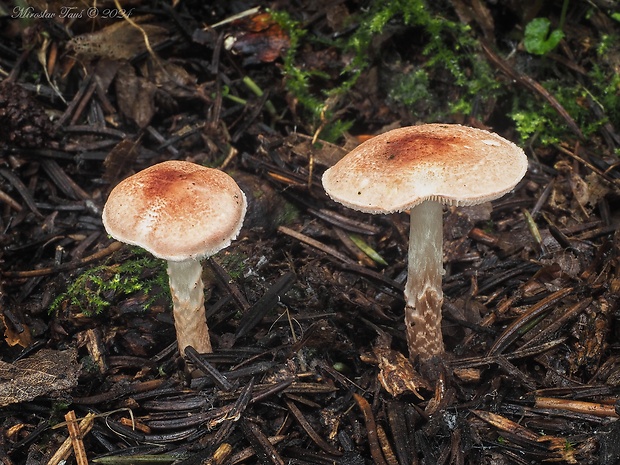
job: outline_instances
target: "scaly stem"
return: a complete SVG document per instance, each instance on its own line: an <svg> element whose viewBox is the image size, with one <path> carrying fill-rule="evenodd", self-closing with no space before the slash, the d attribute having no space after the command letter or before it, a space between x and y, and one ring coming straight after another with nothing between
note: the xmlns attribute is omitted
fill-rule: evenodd
<svg viewBox="0 0 620 465"><path fill-rule="evenodd" d="M199 353L211 353L212 349L207 326L204 302L204 287L202 279L202 265L196 260L191 259L179 262L168 261L168 270L173 306L173 312L179 350L182 356L186 347L190 345Z"/></svg>
<svg viewBox="0 0 620 465"><path fill-rule="evenodd" d="M442 218L443 208L439 202L431 201L426 201L410 210L410 236L408 260L408 277L405 289L405 321L410 358L413 359L417 356L424 360L444 352L441 328L441 312L443 300L442 284L443 266L443 243Z"/></svg>

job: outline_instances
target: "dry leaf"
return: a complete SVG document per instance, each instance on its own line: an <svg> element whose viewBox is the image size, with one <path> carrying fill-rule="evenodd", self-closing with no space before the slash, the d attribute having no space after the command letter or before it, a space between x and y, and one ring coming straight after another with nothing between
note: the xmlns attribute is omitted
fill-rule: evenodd
<svg viewBox="0 0 620 465"><path fill-rule="evenodd" d="M312 137L298 133L294 133L286 138L286 144L290 149L295 154L309 159L311 154L313 156L315 163L330 167L342 158L348 151L335 144L320 140L313 144Z"/></svg>
<svg viewBox="0 0 620 465"><path fill-rule="evenodd" d="M390 393L394 397L407 392L411 392L419 398L424 399L417 390L423 389L428 391L432 390L430 384L419 374L414 369L410 361L402 354L390 348L391 338L385 333L380 333L373 347L373 357L362 354L362 361L378 365L379 369L378 379L386 391Z"/></svg>
<svg viewBox="0 0 620 465"><path fill-rule="evenodd" d="M60 351L48 349L43 349L29 357L12 363L0 362L0 407L16 403L28 401L40 396L63 392L76 386L78 381L79 367L77 360L77 353L75 349Z"/></svg>
<svg viewBox="0 0 620 465"><path fill-rule="evenodd" d="M119 69L116 79L116 87L117 100L120 111L126 116L134 121L141 128L147 127L155 113L154 97L157 90L156 85L150 82L141 76L137 76L133 67L128 64Z"/></svg>
<svg viewBox="0 0 620 465"><path fill-rule="evenodd" d="M147 50L143 32L132 24L123 20L106 27L98 31L73 37L68 44L69 49L86 58L94 58L101 57L116 60L127 60ZM166 39L168 35L168 30L160 26L149 24L138 24L149 38L149 42L152 47ZM141 20L137 18L133 21L137 23Z"/></svg>
<svg viewBox="0 0 620 465"><path fill-rule="evenodd" d="M141 68L142 74L157 86L160 91L167 93L174 99L191 98L195 96L196 92L196 77L187 72L184 68L168 61L154 62L154 60L146 60Z"/></svg>
<svg viewBox="0 0 620 465"><path fill-rule="evenodd" d="M596 206L602 199L611 194L615 196L619 195L620 191L615 184L614 186L596 173L592 172L585 176L585 181L587 185L589 197L590 206Z"/></svg>
<svg viewBox="0 0 620 465"><path fill-rule="evenodd" d="M25 347L29 346L32 342L32 336L30 330L28 326L22 323L23 331L19 331L15 330L13 325L11 322L7 322L5 315L0 313L0 319L3 323L4 329L5 342L10 346L21 345L19 346Z"/></svg>
<svg viewBox="0 0 620 465"><path fill-rule="evenodd" d="M137 142L130 139L123 139L109 152L104 161L105 171L102 178L114 186L127 171L127 167L131 165L135 160L138 154L137 151Z"/></svg>
<svg viewBox="0 0 620 465"><path fill-rule="evenodd" d="M98 60L95 66L94 74L94 78L103 92L107 92L111 84L114 80L119 69L124 66L125 62L103 58Z"/></svg>
<svg viewBox="0 0 620 465"><path fill-rule="evenodd" d="M379 370L378 379L384 388L394 397L406 392L411 392L421 399L423 399L422 395L417 391L421 388L431 390L430 384L415 371L410 361L401 353L386 347L375 346L373 350L378 362Z"/></svg>

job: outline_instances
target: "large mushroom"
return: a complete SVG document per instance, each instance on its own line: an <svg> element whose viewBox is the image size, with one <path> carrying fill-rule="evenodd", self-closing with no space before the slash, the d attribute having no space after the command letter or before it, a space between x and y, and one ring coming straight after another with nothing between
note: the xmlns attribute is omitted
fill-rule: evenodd
<svg viewBox="0 0 620 465"><path fill-rule="evenodd" d="M179 351L184 356L186 346L192 346L198 353L211 353L212 349L205 314L201 259L213 255L230 244L240 231L246 211L246 197L232 178L224 172L183 161L167 161L152 166L120 182L111 192L105 205L102 216L103 224L110 235L121 242L140 246L159 258L167 260L170 286L173 302L173 311Z"/></svg>
<svg viewBox="0 0 620 465"><path fill-rule="evenodd" d="M404 292L406 301L405 318L408 345L411 360L418 356L423 361L444 352L441 325L443 258L442 204L460 206L480 204L500 197L515 187L527 171L527 158L521 148L496 134L483 130L452 124L426 124L392 130L377 136L361 144L324 173L322 180L326 192L335 200L350 208L369 213L388 213L410 210L410 234L408 258L408 277Z"/></svg>

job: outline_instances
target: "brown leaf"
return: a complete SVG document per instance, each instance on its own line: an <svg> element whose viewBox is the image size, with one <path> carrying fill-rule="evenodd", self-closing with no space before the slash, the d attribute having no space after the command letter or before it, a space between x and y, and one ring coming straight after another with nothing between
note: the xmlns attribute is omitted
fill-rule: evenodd
<svg viewBox="0 0 620 465"><path fill-rule="evenodd" d="M150 122L155 112L154 96L157 90L156 85L150 82L141 76L137 76L133 67L129 65L125 65L118 71L115 85L119 110L126 116L131 119L141 128L146 127Z"/></svg>
<svg viewBox="0 0 620 465"><path fill-rule="evenodd" d="M123 139L109 152L104 161L105 171L102 178L114 186L122 176L127 174L127 167L131 165L135 160L138 154L137 151L137 142L130 139Z"/></svg>
<svg viewBox="0 0 620 465"><path fill-rule="evenodd" d="M68 48L83 57L90 58L104 57L114 60L127 60L147 50L144 34L148 36L151 47L167 38L168 31L161 26L150 24L138 24L139 28L126 21L122 20L93 33L88 33L73 37L68 44ZM133 23L137 23L146 18L135 18Z"/></svg>
<svg viewBox="0 0 620 465"><path fill-rule="evenodd" d="M2 321L4 328L4 333L5 341L8 345L12 347L16 345L20 345L21 347L25 347L29 346L32 342L32 336L30 330L28 326L22 323L24 330L22 331L16 331L12 323L6 321L6 318L4 314L0 313L0 320Z"/></svg>
<svg viewBox="0 0 620 465"><path fill-rule="evenodd" d="M48 349L43 349L30 357L11 363L0 361L0 407L19 402L29 401L39 396L62 392L77 386L79 367L77 360L77 353L75 349L60 351Z"/></svg>
<svg viewBox="0 0 620 465"><path fill-rule="evenodd" d="M299 133L294 133L286 137L285 144L290 150L297 155L302 156L309 160L312 155L315 163L330 167L334 165L338 161L348 152L344 149L336 144L321 140L312 143L312 137Z"/></svg>
<svg viewBox="0 0 620 465"><path fill-rule="evenodd" d="M173 99L182 98L191 98L195 95L196 81L196 77L193 76L180 66L167 61L155 62L155 60L145 60L144 64L141 69L142 74L157 86L161 91L169 94Z"/></svg>
<svg viewBox="0 0 620 465"><path fill-rule="evenodd" d="M109 88L115 77L119 69L124 65L124 61L119 61L102 58L103 59L98 60L95 67L94 78L100 86L102 92L106 92Z"/></svg>
<svg viewBox="0 0 620 465"><path fill-rule="evenodd" d="M411 392L421 399L423 399L418 390L422 388L428 391L432 390L430 384L415 371L410 361L401 353L390 348L390 339L388 335L384 333L379 335L375 344L373 347L373 351L379 370L378 378L382 386L394 397L406 392Z"/></svg>
<svg viewBox="0 0 620 465"><path fill-rule="evenodd" d="M410 361L401 353L391 349L374 347L374 352L377 359L380 370L378 378L383 387L394 397L406 392L411 392L421 399L423 398L418 391L421 388L432 390L428 384L414 369Z"/></svg>

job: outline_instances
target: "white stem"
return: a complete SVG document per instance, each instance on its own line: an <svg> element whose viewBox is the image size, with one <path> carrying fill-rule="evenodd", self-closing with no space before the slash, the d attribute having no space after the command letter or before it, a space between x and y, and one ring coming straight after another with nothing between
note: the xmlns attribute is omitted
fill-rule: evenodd
<svg viewBox="0 0 620 465"><path fill-rule="evenodd" d="M442 228L443 218L443 205L435 201L426 201L410 210L410 236L408 260L408 277L405 289L406 306L405 311L405 319L409 351L411 360L419 355L422 360L443 353L444 349L441 328L441 312L443 300L442 284L443 266L443 232Z"/></svg>
<svg viewBox="0 0 620 465"><path fill-rule="evenodd" d="M179 351L183 356L186 347L191 345L198 353L211 353L212 349L207 326L204 302L204 287L202 279L202 265L196 260L191 259L179 262L168 261L168 270L173 306L173 311Z"/></svg>

